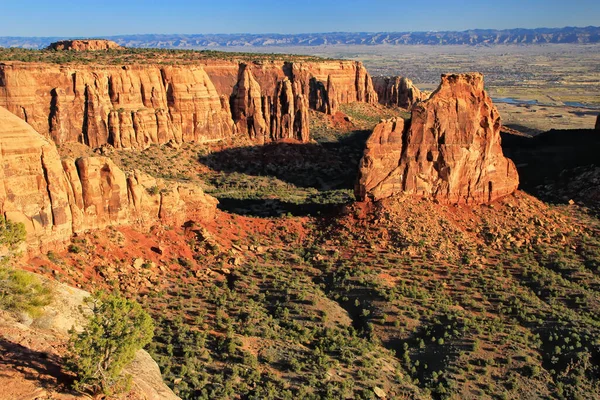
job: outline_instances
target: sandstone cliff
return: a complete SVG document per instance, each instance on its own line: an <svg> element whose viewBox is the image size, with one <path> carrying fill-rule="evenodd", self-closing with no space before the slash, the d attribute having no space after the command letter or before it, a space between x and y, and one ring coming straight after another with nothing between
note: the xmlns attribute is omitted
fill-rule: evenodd
<svg viewBox="0 0 600 400"><path fill-rule="evenodd" d="M54 144L40 135L29 125L4 109L0 107L0 213L10 220L24 223L27 230L27 242L32 247L46 248L58 243L67 241L73 233L114 225L129 224L146 226L160 219L181 223L185 219L209 220L214 216L217 200L203 193L201 188L190 185L180 185L168 187L161 181L140 173L127 177L109 158L99 157L61 160Z"/></svg>
<svg viewBox="0 0 600 400"><path fill-rule="evenodd" d="M378 96L378 99L381 104L391 106L397 106L402 108L409 109L417 102L426 100L428 96L420 91L413 83L410 79L403 77L396 76L394 77L374 77L373 82L374 88Z"/></svg>
<svg viewBox="0 0 600 400"><path fill-rule="evenodd" d="M411 121L396 119L380 123L374 130L367 143L365 152L360 164L359 177L355 193L359 200L376 200L401 193L431 197L443 203L457 204L486 203L514 192L518 185L518 175L513 162L503 156L500 140L500 117L490 98L484 90L483 76L478 73L453 75L442 75L441 84L428 100L417 104L413 107Z"/></svg>
<svg viewBox="0 0 600 400"><path fill-rule="evenodd" d="M82 51L93 51L115 49L121 49L123 48L113 41L101 39L77 39L73 40L66 40L55 42L50 44L47 49L61 51L61 50Z"/></svg>
<svg viewBox="0 0 600 400"><path fill-rule="evenodd" d="M377 97L370 77L361 63L351 61L293 62L260 62L252 63L215 60L206 60L193 65L175 66L141 65L115 66L92 66L73 64L57 65L53 64L13 62L0 63L0 105L26 121L38 132L59 144L77 141L96 148L108 142L117 148L144 148L154 143L162 144L172 140L178 142L202 142L228 138L238 133L246 135L260 143L290 138L305 142L309 140L308 108L333 114L341 104L355 102L377 103Z"/></svg>

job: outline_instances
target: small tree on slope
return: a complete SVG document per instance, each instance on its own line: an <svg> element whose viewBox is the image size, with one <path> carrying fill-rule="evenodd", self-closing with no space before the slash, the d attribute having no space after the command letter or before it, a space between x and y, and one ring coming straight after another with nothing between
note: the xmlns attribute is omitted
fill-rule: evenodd
<svg viewBox="0 0 600 400"><path fill-rule="evenodd" d="M69 369L76 373L77 378L74 386L76 390L109 395L129 390L131 377L121 375L122 371L133 359L136 352L150 342L153 336L154 327L151 317L135 302L114 294L109 294L99 291L87 298L86 303L90 308L91 312L88 318L87 324L81 332L71 331L71 337L69 343L69 358L68 363Z"/></svg>

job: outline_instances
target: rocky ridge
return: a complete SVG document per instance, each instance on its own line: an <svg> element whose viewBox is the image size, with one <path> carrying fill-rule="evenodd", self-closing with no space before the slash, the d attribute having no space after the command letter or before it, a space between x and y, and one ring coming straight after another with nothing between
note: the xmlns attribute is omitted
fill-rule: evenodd
<svg viewBox="0 0 600 400"><path fill-rule="evenodd" d="M415 86L411 80L405 77L396 76L390 77L373 77L373 82L374 88L378 96L378 99L381 104L389 106L397 106L402 108L409 109L417 102L426 100L428 96L427 94L423 93Z"/></svg>
<svg viewBox="0 0 600 400"><path fill-rule="evenodd" d="M43 249L68 241L72 234L91 229L100 229L112 225L132 224L144 227L153 224L159 219L171 222L181 222L185 219L204 221L213 219L216 208L217 200L203 193L201 188L187 184L167 185L162 181L138 172L129 177L109 159L104 157L91 157L61 160L55 145L37 133L31 126L4 109L0 107L0 213L12 222L23 222L27 230L27 242L30 247Z"/></svg>
<svg viewBox="0 0 600 400"><path fill-rule="evenodd" d="M399 119L386 120L377 125L367 142L363 158L360 164L359 177L355 192L358 200L377 200L402 193L433 198L441 203L460 204L487 203L514 192L518 185L518 176L514 163L503 155L500 140L501 121L498 112L484 89L483 75L478 73L442 75L441 84L428 100L418 103L413 108L410 122Z"/></svg>
<svg viewBox="0 0 600 400"><path fill-rule="evenodd" d="M115 49L123 49L120 45L113 41L102 39L77 39L73 40L65 40L51 43L47 49L50 50L63 51L61 50L76 51L93 51Z"/></svg>
<svg viewBox="0 0 600 400"><path fill-rule="evenodd" d="M153 144L214 141L231 137L238 134L248 136L259 144L288 138L304 142L309 141L308 110L312 109L331 114L335 113L340 104L355 102L377 103L377 97L371 78L361 63L351 61L294 62L241 62L222 60L207 60L193 65L183 66L146 65L100 66L71 64L59 65L40 63L12 62L0 63L0 106L4 107L33 126L35 130L57 143L80 142L95 148L107 143L117 148L141 149Z"/></svg>

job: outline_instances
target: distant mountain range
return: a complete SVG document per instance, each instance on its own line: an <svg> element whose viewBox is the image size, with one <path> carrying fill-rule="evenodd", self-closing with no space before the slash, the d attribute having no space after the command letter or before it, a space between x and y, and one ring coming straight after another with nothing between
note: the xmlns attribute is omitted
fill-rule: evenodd
<svg viewBox="0 0 600 400"><path fill-rule="evenodd" d="M377 45L381 44L398 45L483 45L506 44L536 44L559 43L581 44L600 43L600 27L581 27L494 30L488 29L477 29L458 32L454 31L426 32L388 32L372 33L364 32L346 33L342 32L297 34L153 34L123 35L106 37L123 46L149 48L170 48L187 49L213 47L249 47L343 45ZM54 41L70 38L62 37L0 37L0 47L44 48Z"/></svg>

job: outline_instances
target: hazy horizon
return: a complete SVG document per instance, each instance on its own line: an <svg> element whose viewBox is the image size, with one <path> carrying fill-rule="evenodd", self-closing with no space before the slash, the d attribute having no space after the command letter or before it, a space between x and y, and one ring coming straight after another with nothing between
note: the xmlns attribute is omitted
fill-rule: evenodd
<svg viewBox="0 0 600 400"><path fill-rule="evenodd" d="M138 0L123 2L108 0L100 5L70 1L57 1L50 3L35 0L30 2L16 2L3 5L3 23L0 27L0 36L25 37L96 37L150 34L154 35L169 34L178 35L201 34L290 34L353 32L411 32L460 31L480 29L524 29L598 26L600 19L600 2L589 0L572 1L566 13L564 2L556 0L534 0L530 1L508 0L490 3L473 0L466 0L457 6L441 0L432 0L424 7L413 2L380 0L367 3L354 0L326 2L308 0L290 7L282 7L280 3L273 0L263 0L250 3L239 0L231 0L225 4L200 1L181 0L158 4Z"/></svg>
<svg viewBox="0 0 600 400"><path fill-rule="evenodd" d="M179 32L161 33L149 32L102 35L95 36L73 35L72 36L64 35L28 36L22 35L0 35L0 37L44 38L58 38L87 39L100 39L129 36L185 36L204 35L208 36L213 35L217 36L236 35L261 35L265 36L272 35L290 36L299 35L314 35L337 34L379 34L410 33L452 32L461 32L495 30L499 31L520 30L555 29L572 28L576 28L580 29L589 28L600 28L600 24L596 25L578 26L565 26L551 27L547 26L531 27L519 27L502 29L498 28L469 28L461 30L442 30L398 31L322 31L290 33L272 32L255 33L249 32L238 32L218 33L210 32L202 33L198 32L194 33L183 33Z"/></svg>

